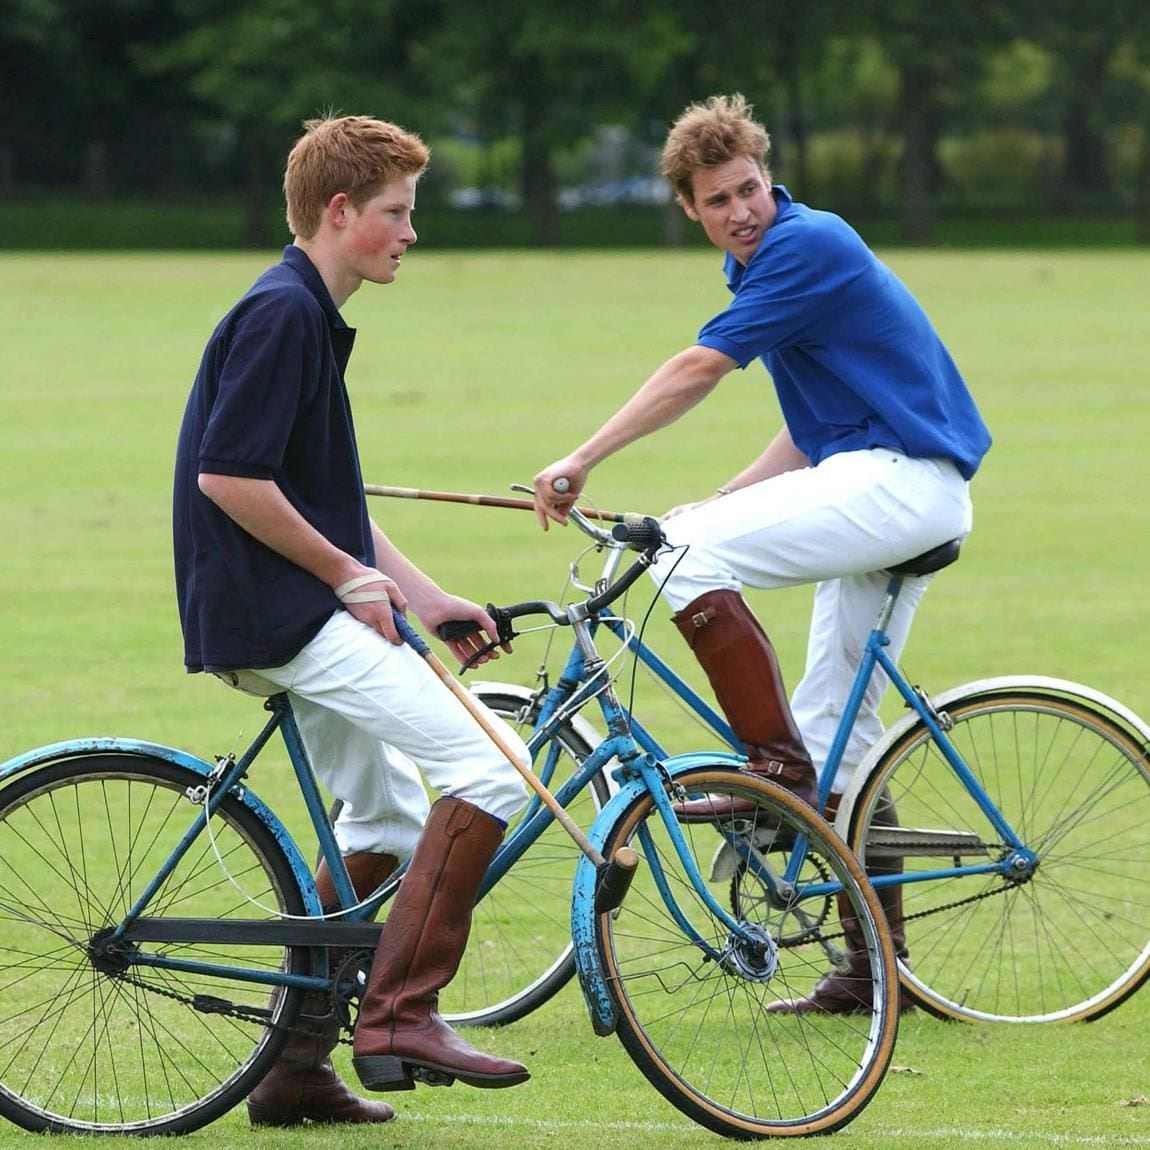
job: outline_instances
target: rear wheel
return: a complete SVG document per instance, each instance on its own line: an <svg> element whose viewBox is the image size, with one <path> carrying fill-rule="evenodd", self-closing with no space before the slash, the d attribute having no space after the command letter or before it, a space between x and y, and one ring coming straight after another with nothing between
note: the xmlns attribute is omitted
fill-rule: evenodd
<svg viewBox="0 0 1150 1150"><path fill-rule="evenodd" d="M32 1131L153 1134L190 1132L212 1121L243 1099L272 1065L285 1036L270 1024L290 1026L299 1010L302 990L278 991L269 1009L268 987L226 975L222 967L307 973L306 950L200 942L119 944L109 938L197 817L188 791L205 782L201 775L157 758L110 754L57 762L18 777L0 791L0 1115ZM143 909L145 916L217 919L304 914L303 900L290 865L269 829L247 808L229 797L211 822L213 843L202 833ZM148 962L185 963L185 970ZM257 910L250 897L272 910Z"/></svg>
<svg viewBox="0 0 1150 1150"><path fill-rule="evenodd" d="M806 804L770 782L727 768L702 768L677 775L674 782L692 795L739 802L739 813L681 825L689 855L718 903L728 908L757 942L754 946L732 934L700 897L649 793L637 798L608 832L604 855L630 844L642 857L630 890L619 911L597 916L595 934L605 984L617 1011L619 1037L641 1071L668 1101L707 1128L730 1137L804 1136L836 1131L860 1113L880 1086L893 1052L897 1028L897 979L894 956L875 894L845 844ZM835 1016L776 1012L771 1005L805 997L843 943L835 922L827 922L827 878L842 887L866 939L866 953L859 968L859 1013ZM791 845L799 833L808 836L809 859L793 890L781 881Z"/></svg>
<svg viewBox="0 0 1150 1150"><path fill-rule="evenodd" d="M948 739L1024 844L1027 853L1013 853L951 769L924 724L916 723L894 742L869 774L852 811L850 841L864 864L914 874L1001 862L1003 872L914 881L901 887L909 960L900 971L907 990L924 1007L940 1016L968 1021L1051 1022L1095 1019L1120 1004L1150 978L1150 768L1145 741L1132 727L1083 697L1020 689L1001 693L977 693L947 702L941 719ZM895 804L897 827L883 826L875 818L885 790Z"/></svg>

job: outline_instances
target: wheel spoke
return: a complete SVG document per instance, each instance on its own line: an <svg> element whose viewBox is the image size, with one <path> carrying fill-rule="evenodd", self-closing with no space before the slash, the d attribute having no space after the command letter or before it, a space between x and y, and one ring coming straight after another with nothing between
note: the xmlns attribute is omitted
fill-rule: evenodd
<svg viewBox="0 0 1150 1150"><path fill-rule="evenodd" d="M729 795L753 806L738 819L681 826L691 857L716 901L764 941L750 948L709 907L694 886L650 797L639 797L608 834L606 852L627 843L644 854L631 889L618 914L594 919L607 988L617 1008L619 1036L644 1074L671 1103L716 1133L745 1138L782 1133L827 1133L846 1124L862 1110L877 1089L889 1063L897 1026L895 965L873 896L857 884L858 867L846 848L805 805L774 786L731 769L702 769L677 776L693 794L710 794L721 807ZM839 1015L783 1013L769 1009L783 1000L806 997L826 969L825 896L811 900L806 930L795 916L796 895L786 896L780 884L786 854L766 855L755 847L755 839L781 822L787 831L810 833L810 861L797 883L840 881L869 947L858 957L860 1013ZM738 845L739 868L733 880L715 853L724 842ZM678 909L673 915L654 879L659 872ZM685 934L677 920L689 921L694 937Z"/></svg>
<svg viewBox="0 0 1150 1150"><path fill-rule="evenodd" d="M200 776L164 761L109 754L51 764L14 779L0 794L0 1050L0 1114L29 1129L86 1132L181 1133L210 1122L242 1098L274 1058L280 1041L262 1023L193 1010L192 997L198 993L243 1003L265 993L224 973L224 967L306 970L306 951L204 943L146 945L149 955L198 959L222 966L219 978L135 963L133 947L106 947L101 937L123 917L196 817L184 794ZM304 905L289 864L273 835L254 814L227 798L213 821L213 834L235 887L209 849L196 843L161 887L146 913L210 918L263 916L250 899L300 915ZM288 990L281 1001L280 1015L293 1015L302 992Z"/></svg>
<svg viewBox="0 0 1150 1150"><path fill-rule="evenodd" d="M969 1020L1048 1021L1097 1017L1125 999L1150 976L1150 772L1141 740L1085 699L1022 690L953 700L948 706L949 739L1037 862L1018 877L992 875L913 882L902 888L910 964L905 971L918 1001L941 1015ZM966 832L988 846L991 861L1010 854L921 725L915 725L896 741L873 769L852 816L851 840L865 861L869 819L884 791L894 800L900 827ZM909 853L899 863L908 873L988 861L986 857L916 857Z"/></svg>

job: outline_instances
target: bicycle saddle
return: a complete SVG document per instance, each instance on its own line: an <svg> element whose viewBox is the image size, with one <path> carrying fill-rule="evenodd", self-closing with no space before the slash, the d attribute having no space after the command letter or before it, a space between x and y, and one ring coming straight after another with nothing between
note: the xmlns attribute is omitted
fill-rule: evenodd
<svg viewBox="0 0 1150 1150"><path fill-rule="evenodd" d="M936 572L950 565L958 559L962 540L952 539L921 554L889 568L890 574L900 576L921 576Z"/></svg>

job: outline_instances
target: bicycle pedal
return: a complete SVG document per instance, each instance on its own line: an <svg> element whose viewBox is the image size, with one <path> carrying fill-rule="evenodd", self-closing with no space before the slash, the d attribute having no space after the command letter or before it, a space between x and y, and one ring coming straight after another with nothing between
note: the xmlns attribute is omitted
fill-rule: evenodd
<svg viewBox="0 0 1150 1150"><path fill-rule="evenodd" d="M415 1065L404 1063L405 1068L410 1072L411 1077L414 1081L427 1086L452 1086L455 1081L455 1076L450 1074L445 1071L431 1067Z"/></svg>

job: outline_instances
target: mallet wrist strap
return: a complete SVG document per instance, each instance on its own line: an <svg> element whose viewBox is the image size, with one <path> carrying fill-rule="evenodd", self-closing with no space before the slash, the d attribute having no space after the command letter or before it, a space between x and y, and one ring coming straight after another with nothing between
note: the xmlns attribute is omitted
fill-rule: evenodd
<svg viewBox="0 0 1150 1150"><path fill-rule="evenodd" d="M374 602L378 601L389 600L390 596L383 590L365 591L357 590L366 585L379 582L387 578L381 572L376 571L353 578L335 587L333 592L343 604Z"/></svg>

